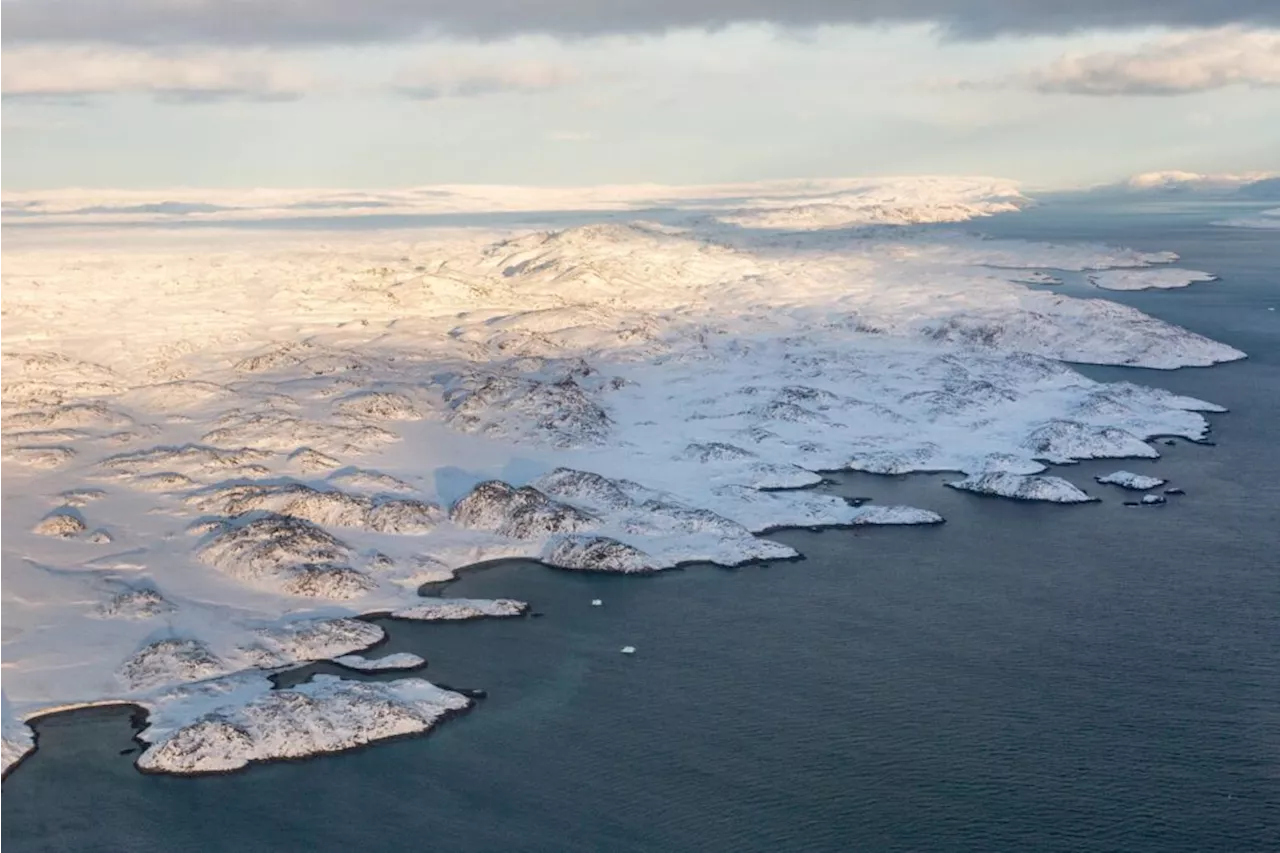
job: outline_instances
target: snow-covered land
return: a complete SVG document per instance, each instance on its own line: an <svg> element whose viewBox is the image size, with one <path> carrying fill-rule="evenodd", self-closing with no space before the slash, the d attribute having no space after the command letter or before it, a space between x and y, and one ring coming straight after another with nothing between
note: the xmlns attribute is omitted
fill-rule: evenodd
<svg viewBox="0 0 1280 853"><path fill-rule="evenodd" d="M1280 229L1280 207L1261 211L1255 216L1236 217L1212 223L1217 226L1263 229Z"/></svg>
<svg viewBox="0 0 1280 853"><path fill-rule="evenodd" d="M384 739L426 732L444 719L471 706L471 699L415 678L375 682L354 681L318 674L312 680L288 689L272 689L270 680L256 673L243 673L226 678L175 687L150 703L149 723L139 736L150 745L136 762L143 771L188 775L234 771L252 762L341 751Z"/></svg>
<svg viewBox="0 0 1280 853"><path fill-rule="evenodd" d="M1213 281L1217 280L1217 276L1205 272L1165 267L1154 269L1116 269L1091 273L1088 277L1089 281L1096 286L1105 290L1128 291L1155 289L1174 289L1188 286L1193 283Z"/></svg>
<svg viewBox="0 0 1280 853"><path fill-rule="evenodd" d="M1089 458L1158 457L1151 436L1204 437L1214 404L1131 383L1097 383L1074 371L1069 361L1173 369L1243 358L1235 349L1104 299L1081 299L1018 283L1046 270L1159 269L1177 256L1096 245L1055 245L986 239L964 230L917 229L906 223L958 221L1013 209L1026 202L1007 181L932 178L576 191L472 188L353 194L25 194L6 223L3 281L4 687L17 717L5 716L5 761L27 749L31 732L17 720L46 709L102 700L136 701L151 713L142 768L194 773L331 750L427 729L466 701L417 680L372 683L330 678L275 691L262 673L362 652L385 637L362 613L422 619L520 615L525 604L422 598L418 590L477 562L522 556L574 571L654 572L697 560L731 564L796 555L760 532L783 526L915 525L942 521L929 509L854 503L811 489L825 470L962 472L956 487L1037 500L1089 499L1067 481L1040 475L1047 465ZM365 211L367 206L442 224L390 232L270 230L271 221ZM557 231L512 226L489 212L559 213Z"/></svg>
<svg viewBox="0 0 1280 853"><path fill-rule="evenodd" d="M370 672L398 670L412 670L422 668L426 663L425 659L418 655L406 652L388 654L378 658L370 658L357 654L345 655L334 658L334 662L351 669Z"/></svg>
<svg viewBox="0 0 1280 853"><path fill-rule="evenodd" d="M952 481L945 484L953 488L980 494L1023 500L1062 503L1083 503L1097 500L1064 479L1054 476L1032 475L1027 476L1004 472L990 472L970 476L958 481Z"/></svg>
<svg viewBox="0 0 1280 853"><path fill-rule="evenodd" d="M1045 271L1034 270L1018 276L1010 280L1028 284L1053 285L1059 285L1063 283L1061 279Z"/></svg>
<svg viewBox="0 0 1280 853"><path fill-rule="evenodd" d="M1138 474L1122 470L1104 476L1094 477L1099 484L1109 484L1116 485L1129 490L1144 491L1164 485L1167 481L1158 477Z"/></svg>
<svg viewBox="0 0 1280 853"><path fill-rule="evenodd" d="M0 740L0 773L6 774L34 748L34 735L31 729L18 718L6 695L0 691L0 724L2 724L2 740Z"/></svg>
<svg viewBox="0 0 1280 853"><path fill-rule="evenodd" d="M456 621L487 617L492 618L515 617L523 614L529 609L526 603L508 599L487 600L481 599L439 599L431 598L413 606L394 611L391 616L397 619L420 621Z"/></svg>

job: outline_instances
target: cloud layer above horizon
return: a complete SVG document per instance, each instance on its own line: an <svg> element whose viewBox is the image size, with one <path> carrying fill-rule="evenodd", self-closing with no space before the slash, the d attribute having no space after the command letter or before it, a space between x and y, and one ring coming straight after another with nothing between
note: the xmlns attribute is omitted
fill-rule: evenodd
<svg viewBox="0 0 1280 853"><path fill-rule="evenodd" d="M276 0L4 0L4 128L11 168L7 187L69 185L400 185L430 182L581 183L646 181L689 182L825 175L960 171L1004 174L1039 183L1078 183L1147 170L1248 171L1280 167L1280 4L1269 0L741 0L538 0Z"/></svg>
<svg viewBox="0 0 1280 853"><path fill-rule="evenodd" d="M165 45L173 43L256 45L300 43L343 44L405 40L426 36L501 37L532 34L563 36L650 34L681 28L717 29L735 24L773 24L786 27L930 23L959 38L987 38L1000 34L1063 34L1082 30L1145 27L1211 27L1232 24L1280 27L1280 5L1270 0L932 0L554 0L324 0L257 2L250 0L4 0L4 44L50 41L83 41Z"/></svg>

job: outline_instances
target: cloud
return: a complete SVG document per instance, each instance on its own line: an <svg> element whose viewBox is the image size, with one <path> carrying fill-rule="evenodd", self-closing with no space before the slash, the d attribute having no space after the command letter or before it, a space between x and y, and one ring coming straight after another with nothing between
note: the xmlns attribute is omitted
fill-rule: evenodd
<svg viewBox="0 0 1280 853"><path fill-rule="evenodd" d="M274 45L285 44L345 44L409 40L429 33L493 38L535 33L568 36L662 32L674 28L714 29L738 23L765 23L800 27L829 24L934 23L953 36L976 39L1006 33L1062 33L1085 29L1163 26L1178 28L1223 26L1229 24L1280 25L1280 4L1274 0L609 0L267 0L3 0L4 44L77 41L159 45L192 44Z"/></svg>
<svg viewBox="0 0 1280 853"><path fill-rule="evenodd" d="M31 119L14 117L0 113L0 136L16 133L27 133L35 131L43 131L47 128L56 127L55 124L47 124Z"/></svg>
<svg viewBox="0 0 1280 853"><path fill-rule="evenodd" d="M1064 55L1046 67L1015 76L1009 82L1042 92L1102 96L1129 95L1175 95L1209 91L1235 85L1258 87L1280 86L1280 32L1249 32L1234 27L1203 32L1170 36L1141 45L1133 50Z"/></svg>
<svg viewBox="0 0 1280 853"><path fill-rule="evenodd" d="M268 101L291 100L301 97L313 82L304 71L261 51L208 51L160 53L141 50L82 46L6 48L2 72L3 97L81 103L97 95L132 93L150 94L160 100L187 103L204 103L225 100L253 100Z"/></svg>
<svg viewBox="0 0 1280 853"><path fill-rule="evenodd" d="M560 130L547 133L547 139L554 142L573 143L588 142L594 140L595 137L593 133L588 132L565 130Z"/></svg>
<svg viewBox="0 0 1280 853"><path fill-rule="evenodd" d="M391 87L393 91L410 98L425 100L447 97L472 97L502 93L530 94L560 88L573 82L577 76L569 67L557 63L535 60L500 63L479 63L442 59L416 66L401 73Z"/></svg>

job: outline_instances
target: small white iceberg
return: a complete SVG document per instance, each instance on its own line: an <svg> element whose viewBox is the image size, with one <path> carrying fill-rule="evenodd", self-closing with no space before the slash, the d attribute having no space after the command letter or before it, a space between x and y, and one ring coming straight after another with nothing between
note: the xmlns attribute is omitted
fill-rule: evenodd
<svg viewBox="0 0 1280 853"><path fill-rule="evenodd" d="M591 606L596 607L602 606L603 600L598 598L591 601Z"/></svg>
<svg viewBox="0 0 1280 853"><path fill-rule="evenodd" d="M636 653L636 647L628 645L621 648L621 653L630 655Z"/></svg>

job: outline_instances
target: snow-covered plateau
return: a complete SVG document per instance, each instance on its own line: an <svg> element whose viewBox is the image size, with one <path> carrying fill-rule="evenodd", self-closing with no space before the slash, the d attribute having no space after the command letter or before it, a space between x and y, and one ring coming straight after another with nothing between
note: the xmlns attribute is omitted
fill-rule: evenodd
<svg viewBox="0 0 1280 853"><path fill-rule="evenodd" d="M521 615L524 603L423 597L466 565L525 557L567 570L644 573L704 560L728 565L797 556L792 548L758 534L776 528L939 523L930 509L860 504L812 489L825 470L961 472L954 487L1030 500L1091 499L1045 466L1082 459L1156 457L1154 435L1203 439L1214 404L1129 382L1098 383L1073 370L1070 362L1171 369L1233 361L1244 353L1126 306L1029 287L1053 270L1160 274L1177 256L1098 245L1059 245L986 239L958 226L916 228L1015 210L1027 201L1008 181L928 178L669 188L561 190L446 188L387 194L323 194L23 195L6 224L3 282L3 549L4 767L32 748L27 719L47 710L103 701L135 702L149 713L139 768L178 773L221 771L426 731L469 700L416 678L374 682L328 676L276 690L266 674L332 658L355 670L393 664L358 656L386 636L365 614L429 620ZM419 217L401 230L272 230L272 220L366 205ZM505 225L502 211L561 212L557 231Z"/></svg>

